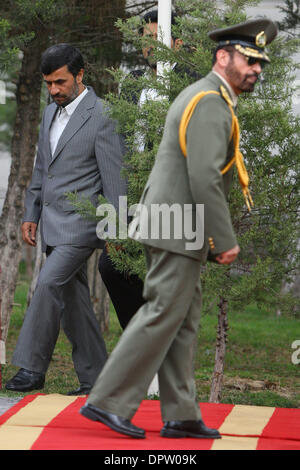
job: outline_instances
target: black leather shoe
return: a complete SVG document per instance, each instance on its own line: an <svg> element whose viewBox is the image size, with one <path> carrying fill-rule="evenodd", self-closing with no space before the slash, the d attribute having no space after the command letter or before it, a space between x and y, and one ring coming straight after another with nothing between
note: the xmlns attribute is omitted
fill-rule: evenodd
<svg viewBox="0 0 300 470"><path fill-rule="evenodd" d="M45 375L40 373L35 372L22 368L21 368L13 378L6 383L6 389L10 391L25 392L42 389L44 387L45 379Z"/></svg>
<svg viewBox="0 0 300 470"><path fill-rule="evenodd" d="M118 416L100 409L90 404L86 404L80 409L80 413L87 418L92 420L101 422L115 431L135 438L145 438L145 431L142 429L135 426L127 419Z"/></svg>
<svg viewBox="0 0 300 470"><path fill-rule="evenodd" d="M67 393L68 396L74 396L85 395L89 395L90 391L91 391L91 387L89 384L81 383L79 387L78 388Z"/></svg>
<svg viewBox="0 0 300 470"><path fill-rule="evenodd" d="M220 439L221 437L220 433L216 429L212 429L207 427L202 420L197 421L173 421L165 422L164 426L160 433L161 437L176 438L190 437L197 438L216 439Z"/></svg>

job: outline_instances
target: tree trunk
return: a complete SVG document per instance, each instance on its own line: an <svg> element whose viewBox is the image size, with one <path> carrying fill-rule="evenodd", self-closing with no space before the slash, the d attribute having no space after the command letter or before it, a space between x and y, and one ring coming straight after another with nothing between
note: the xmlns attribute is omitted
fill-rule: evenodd
<svg viewBox="0 0 300 470"><path fill-rule="evenodd" d="M87 21L82 23L80 28L68 37L64 31L64 41L68 40L81 46L85 53L85 61L88 66L87 69L86 79L93 88L98 96L104 97L107 93L117 91L119 85L113 81L112 76L106 69L119 67L123 57L122 44L122 35L115 24L117 18L126 18L126 13L125 8L126 4L126 0L85 0L85 3L81 0L75 0L75 22L78 17L76 13L76 8L82 8L84 3L84 11Z"/></svg>
<svg viewBox="0 0 300 470"><path fill-rule="evenodd" d="M5 354L4 341L3 343L2 339L1 318L1 311L2 299L1 280L1 266L0 269L0 391L2 388L2 364L6 363L5 362Z"/></svg>
<svg viewBox="0 0 300 470"><path fill-rule="evenodd" d="M38 127L40 116L40 97L42 80L39 68L41 52L44 48L43 42L40 36L30 43L24 51L21 69L19 74L16 94L17 108L11 151L12 160L7 192L0 223L0 259L2 271L1 288L2 294L1 340L6 341L12 307L18 274L19 263L21 256L21 236L20 225L23 215L23 202L26 188L31 178L35 154Z"/></svg>
<svg viewBox="0 0 300 470"><path fill-rule="evenodd" d="M91 299L94 311L100 326L102 332L108 331L109 327L109 312L110 300L109 295L105 286L101 278L98 268L99 257L101 254L101 250L95 250L91 256L88 261L88 276L90 291Z"/></svg>
<svg viewBox="0 0 300 470"><path fill-rule="evenodd" d="M223 378L225 361L226 345L227 341L228 321L227 314L228 302L222 296L218 305L219 309L218 321L217 334L217 339L215 359L215 365L212 380L211 389L209 402L217 403L220 401L221 397Z"/></svg>

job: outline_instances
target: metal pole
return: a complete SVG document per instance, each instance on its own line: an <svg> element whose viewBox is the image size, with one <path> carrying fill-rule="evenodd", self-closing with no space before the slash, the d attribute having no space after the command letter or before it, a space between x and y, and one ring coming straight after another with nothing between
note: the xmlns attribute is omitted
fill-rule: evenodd
<svg viewBox="0 0 300 470"><path fill-rule="evenodd" d="M162 42L169 47L171 47L171 18L172 4L172 0L158 0L158 39Z"/></svg>
<svg viewBox="0 0 300 470"><path fill-rule="evenodd" d="M158 40L169 47L171 47L171 20L172 4L172 0L158 0ZM158 76L162 75L166 65L158 62L157 67L157 72Z"/></svg>

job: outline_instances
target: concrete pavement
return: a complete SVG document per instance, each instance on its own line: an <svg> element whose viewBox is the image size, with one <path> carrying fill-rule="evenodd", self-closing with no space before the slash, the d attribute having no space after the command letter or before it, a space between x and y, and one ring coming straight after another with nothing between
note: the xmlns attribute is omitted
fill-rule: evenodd
<svg viewBox="0 0 300 470"><path fill-rule="evenodd" d="M0 396L0 416L3 414L14 405L24 397L11 397L4 397Z"/></svg>

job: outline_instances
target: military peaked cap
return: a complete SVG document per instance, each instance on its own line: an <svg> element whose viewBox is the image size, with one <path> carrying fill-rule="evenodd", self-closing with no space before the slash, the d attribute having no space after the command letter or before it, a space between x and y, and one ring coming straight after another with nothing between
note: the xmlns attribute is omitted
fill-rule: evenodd
<svg viewBox="0 0 300 470"><path fill-rule="evenodd" d="M225 28L212 31L207 34L210 38L218 43L218 47L229 45L233 45L239 52L246 56L256 58L267 62L271 62L264 50L265 46L271 43L275 38L278 32L278 29L274 22L266 18L257 18L242 23Z"/></svg>

